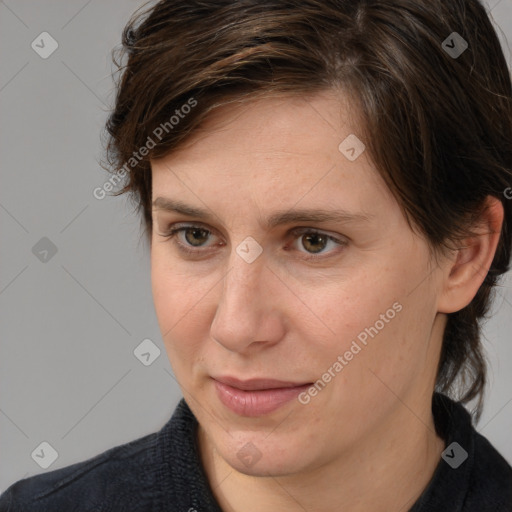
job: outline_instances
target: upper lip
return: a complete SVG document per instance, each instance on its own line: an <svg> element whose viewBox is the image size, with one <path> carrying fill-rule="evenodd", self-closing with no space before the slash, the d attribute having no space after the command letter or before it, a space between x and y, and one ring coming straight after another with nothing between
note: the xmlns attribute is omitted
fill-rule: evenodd
<svg viewBox="0 0 512 512"><path fill-rule="evenodd" d="M219 377L212 377L217 381L242 390L259 390L279 388L284 388L300 386L311 383L303 382L299 383L295 382L263 378L255 378L246 380L242 380L228 376L221 376Z"/></svg>

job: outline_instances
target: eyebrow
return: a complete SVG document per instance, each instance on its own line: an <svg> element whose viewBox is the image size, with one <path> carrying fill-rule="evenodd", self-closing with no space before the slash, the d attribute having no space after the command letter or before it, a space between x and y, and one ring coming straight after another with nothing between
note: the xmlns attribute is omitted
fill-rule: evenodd
<svg viewBox="0 0 512 512"><path fill-rule="evenodd" d="M287 210L279 210L274 213L263 222L263 226L267 229L271 229L279 225L297 222L323 222L358 223L367 222L375 216L364 212L349 212L344 210L306 209L289 209ZM210 220L215 216L210 214L207 210L188 205L180 201L162 197L158 197L152 203L153 209L176 213L205 220Z"/></svg>

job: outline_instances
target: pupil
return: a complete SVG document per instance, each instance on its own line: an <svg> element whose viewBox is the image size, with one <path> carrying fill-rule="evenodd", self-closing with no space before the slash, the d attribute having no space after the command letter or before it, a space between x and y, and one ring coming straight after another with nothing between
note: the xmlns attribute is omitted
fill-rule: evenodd
<svg viewBox="0 0 512 512"><path fill-rule="evenodd" d="M317 241L319 240L323 242L321 247L316 249L313 246L313 250L310 252L316 253L321 251L325 246L325 237L319 234L312 234L304 236L305 240L307 240L307 244L304 244L304 247L309 250L307 246L305 245L309 244L312 239ZM314 242L313 245L315 245Z"/></svg>
<svg viewBox="0 0 512 512"><path fill-rule="evenodd" d="M196 235L197 233L201 233L205 234L206 232L205 230L201 229L190 229L186 232L186 236L187 242L191 243L191 245L196 245L198 246L202 244L198 243L200 244L195 244L194 241L196 242L199 240L201 243L201 236L197 237ZM190 233L193 233L193 237L191 239L189 236Z"/></svg>

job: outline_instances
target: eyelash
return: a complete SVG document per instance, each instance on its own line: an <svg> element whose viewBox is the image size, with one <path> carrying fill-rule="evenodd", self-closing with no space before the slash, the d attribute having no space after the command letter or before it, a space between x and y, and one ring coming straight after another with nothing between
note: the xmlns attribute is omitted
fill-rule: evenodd
<svg viewBox="0 0 512 512"><path fill-rule="evenodd" d="M159 235L163 237L167 240L171 239L181 232L193 229L200 229L205 231L209 235L214 234L212 231L199 224L188 224L186 225L175 225L165 232ZM289 234L294 235L298 238L305 235L312 234L322 235L326 237L328 241L332 241L342 247L346 246L347 242L327 234L326 233L309 228L304 227L302 228L295 228ZM178 241L176 244L181 252L191 256L197 256L204 251L200 249L192 249ZM327 257L325 256L318 256L310 255L300 257L307 261L318 261Z"/></svg>

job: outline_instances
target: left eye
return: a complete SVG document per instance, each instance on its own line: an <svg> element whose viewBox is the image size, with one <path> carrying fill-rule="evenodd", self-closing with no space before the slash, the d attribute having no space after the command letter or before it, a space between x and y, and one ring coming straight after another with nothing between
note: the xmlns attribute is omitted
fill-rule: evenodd
<svg viewBox="0 0 512 512"><path fill-rule="evenodd" d="M345 242L325 233L302 228L301 230L296 230L292 233L297 235L296 242L301 241L302 248L305 248L308 254L313 254L324 253L326 248L331 244L331 248L336 246L345 245Z"/></svg>
<svg viewBox="0 0 512 512"><path fill-rule="evenodd" d="M181 226L174 226L165 233L160 235L167 239L171 239L178 235L178 239L175 243L180 251L190 255L198 255L205 252L200 249L208 240L209 236L213 234L211 231L200 225L183 225ZM303 259L320 259L316 254L324 253L329 244L336 246L344 246L348 242L325 233L307 228L297 228L289 233L296 238L292 245L296 245L300 240L302 247L307 250L304 252L297 248L295 249L304 254Z"/></svg>

